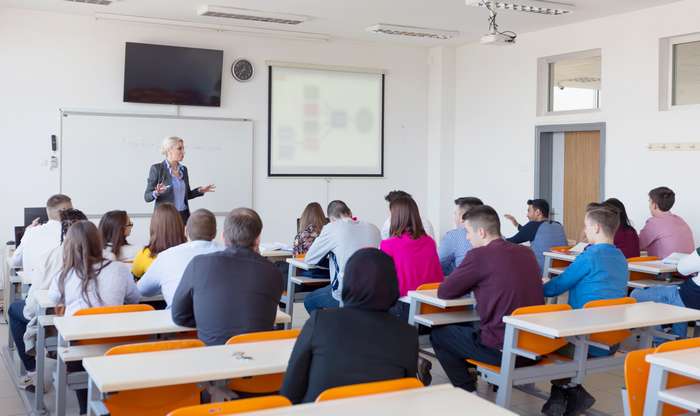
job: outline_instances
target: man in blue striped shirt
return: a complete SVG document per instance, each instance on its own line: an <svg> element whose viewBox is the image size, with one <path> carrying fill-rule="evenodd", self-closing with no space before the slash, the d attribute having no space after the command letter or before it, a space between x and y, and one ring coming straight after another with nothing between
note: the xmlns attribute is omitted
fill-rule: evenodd
<svg viewBox="0 0 700 416"><path fill-rule="evenodd" d="M455 204L454 219L456 228L447 232L440 242L439 251L439 256L442 269L445 276L449 275L456 267L460 265L466 254L471 249L471 245L467 237L467 233L464 224L463 216L474 207L483 205L483 203L479 198L473 197L462 197L455 200Z"/></svg>

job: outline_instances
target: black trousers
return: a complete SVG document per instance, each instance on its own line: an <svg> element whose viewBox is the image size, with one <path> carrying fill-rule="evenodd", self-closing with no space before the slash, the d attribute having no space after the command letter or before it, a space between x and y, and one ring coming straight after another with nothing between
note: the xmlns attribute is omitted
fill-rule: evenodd
<svg viewBox="0 0 700 416"><path fill-rule="evenodd" d="M189 209L187 209L183 211L179 211L179 213L183 222L183 225L186 225L188 220L190 216L190 212Z"/></svg>

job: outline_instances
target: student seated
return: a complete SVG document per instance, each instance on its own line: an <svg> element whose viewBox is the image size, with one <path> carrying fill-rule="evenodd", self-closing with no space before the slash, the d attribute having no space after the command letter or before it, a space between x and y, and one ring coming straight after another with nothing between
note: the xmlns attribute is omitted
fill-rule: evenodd
<svg viewBox="0 0 700 416"><path fill-rule="evenodd" d="M681 285L659 286L633 290L631 294L638 302L643 302L650 301L667 304L696 309L700 309L700 275L696 274L700 272L700 248L698 248L689 255L681 259L677 265L678 272L685 276L695 275L695 276L684 281ZM687 338L687 323L678 323L672 325L672 333L680 338Z"/></svg>
<svg viewBox="0 0 700 416"><path fill-rule="evenodd" d="M67 195L57 194L52 196L47 200L46 207L48 222L45 224L39 225L37 220L27 227L23 236L20 244L15 251L11 260L12 267L21 267L33 285L36 279L41 279L41 276L36 276L35 272L42 264L46 256L51 250L60 245L61 231L61 223L60 212L63 210L73 208L71 200Z"/></svg>
<svg viewBox="0 0 700 416"><path fill-rule="evenodd" d="M463 197L455 200L454 221L456 228L447 232L441 240L438 251L441 265L444 275L449 275L462 261L467 253L471 248L464 225L463 215L473 207L483 205L483 203L479 198L471 197Z"/></svg>
<svg viewBox="0 0 700 416"><path fill-rule="evenodd" d="M64 260L61 272L57 278L53 280L48 294L51 301L64 306L64 315L69 316L82 309L104 306L112 306L137 303L141 298L127 266L123 263L106 260L102 255L103 244L100 234L96 226L91 221L78 221L69 227L64 243ZM86 413L87 401L87 389L76 390L81 415ZM81 365L69 365L69 370L81 369Z"/></svg>
<svg viewBox="0 0 700 416"><path fill-rule="evenodd" d="M299 222L299 229L293 241L293 255L296 257L304 257L315 240L320 234L323 228L328 222L321 206L316 202L312 202L307 205L301 215ZM299 274L304 276L318 278L329 278L328 263L326 258L319 264L327 269L300 270Z"/></svg>
<svg viewBox="0 0 700 416"><path fill-rule="evenodd" d="M370 247L377 248L380 243L380 233L376 226L353 218L350 208L343 201L335 200L328 203L327 214L331 222L324 226L318 237L314 240L305 257L304 261L309 264L318 265L328 254L331 284L325 287L315 290L305 297L304 302L305 308L310 313L319 308L336 308L340 306L343 281L343 271L348 260L358 249Z"/></svg>
<svg viewBox="0 0 700 416"><path fill-rule="evenodd" d="M280 393L296 404L302 402L313 402L321 392L329 388L353 384L416 376L418 353L418 339L416 329L387 312L400 296L393 259L375 248L364 248L354 253L346 264L342 291L343 307L314 311L303 327L292 352Z"/></svg>
<svg viewBox="0 0 700 416"><path fill-rule="evenodd" d="M543 199L535 199L527 201L528 208L527 212L528 224L521 226L511 214L504 215L518 230L517 234L507 239L508 241L516 244L520 244L526 242L531 242L530 246L536 257L540 270L542 270L544 263L544 252L551 250L552 247L569 245L563 226L558 222L549 219L550 210L549 203Z"/></svg>
<svg viewBox="0 0 700 416"><path fill-rule="evenodd" d="M127 262L133 261L139 251L137 247L128 243L127 239L131 233L133 224L126 211L120 210L115 210L107 212L103 215L99 223L99 227L105 246L103 254L105 258L116 261Z"/></svg>
<svg viewBox="0 0 700 416"><path fill-rule="evenodd" d="M640 251L639 236L629 220L624 204L619 200L615 198L610 198L603 202L604 205L618 212L619 216L620 225L614 237L614 245L622 251L626 258L640 257Z"/></svg>
<svg viewBox="0 0 700 416"><path fill-rule="evenodd" d="M399 190L395 190L388 193L385 197L385 201L390 204L394 199L406 197L413 198L410 194L404 191ZM388 217L382 227L381 232L381 239L383 240L389 238L390 234L391 216ZM432 225L428 219L421 218L425 231L432 239L435 236L434 229Z"/></svg>
<svg viewBox="0 0 700 416"><path fill-rule="evenodd" d="M162 293L165 303L169 308L172 303L174 294L182 278L185 269L191 260L198 255L222 251L224 247L214 242L217 229L216 218L211 211L204 209L198 209L192 213L187 222L185 229L188 242L170 248L160 253L146 272L138 282L137 286L142 296L147 297L155 296Z"/></svg>
<svg viewBox="0 0 700 416"><path fill-rule="evenodd" d="M42 265L35 270L35 281L30 287L25 300L17 301L11 304L8 310L9 323L11 335L17 348L17 352L27 372L26 376L19 380L19 387L24 389L33 390L35 371L35 361L34 354L30 355L26 352L34 350L37 331L37 324L36 317L39 310L38 300L36 295L39 290L48 290L51 283L61 272L63 263L63 246L59 245L50 251L46 256ZM61 244L69 227L75 222L82 220L87 220L86 216L80 211L71 208L60 211L61 223L61 234L60 238Z"/></svg>
<svg viewBox="0 0 700 416"><path fill-rule="evenodd" d="M172 317L176 324L188 327L196 327L200 339L208 345L223 345L233 336L245 333L272 330L274 326L279 301L282 293L280 273L271 262L259 254L260 235L263 227L260 217L254 210L246 208L236 208L227 215L224 226L223 236L226 246L225 250L197 256L190 261L175 292L171 305Z"/></svg>
<svg viewBox="0 0 700 416"><path fill-rule="evenodd" d="M620 298L627 296L628 268L627 260L621 251L612 244L620 222L619 213L607 207L598 205L588 210L585 216L585 233L590 244L561 275L552 279L544 285L544 296L549 297L558 296L568 291L568 303L575 309L582 308L586 303L596 300ZM570 383L571 379L553 380L549 399L541 410L545 415L576 415L591 407L596 401L581 385ZM614 353L590 346L589 356L602 356ZM567 346L559 352L563 355L572 355L571 348Z"/></svg>
<svg viewBox="0 0 700 416"><path fill-rule="evenodd" d="M693 234L687 223L680 217L670 212L675 202L675 193L667 187L653 188L649 193L649 207L652 217L647 220L639 235L640 249L648 251L648 255L664 258L675 252L684 253L690 253L695 249Z"/></svg>
<svg viewBox="0 0 700 416"><path fill-rule="evenodd" d="M381 250L391 256L395 264L398 280L400 296L406 296L408 291L416 290L418 286L423 284L443 281L443 275L434 239L427 235L423 227L417 205L411 197L395 198L390 204L391 216L390 238L382 241L380 245ZM394 311L399 317L408 317L408 303L398 302Z"/></svg>
<svg viewBox="0 0 700 416"><path fill-rule="evenodd" d="M131 271L134 277L138 279L146 272L153 262L158 254L170 248L186 242L186 238L181 216L173 204L166 203L155 206L154 212L151 218L149 230L150 234L149 240L149 244L139 251L134 259Z"/></svg>
<svg viewBox="0 0 700 416"><path fill-rule="evenodd" d="M501 364L505 325L501 319L520 307L544 304L542 284L536 259L529 248L505 240L501 237L499 216L491 206L478 206L465 213L465 225L468 237L473 248L468 252L463 261L446 279L438 290L438 297L445 299L456 299L473 292L476 299L476 309L481 319L480 328L469 323L433 327L430 338L440 363L453 385L471 392L476 389L476 377L467 370L471 365L464 361L469 358L497 366ZM518 356L517 365L525 365L535 363Z"/></svg>

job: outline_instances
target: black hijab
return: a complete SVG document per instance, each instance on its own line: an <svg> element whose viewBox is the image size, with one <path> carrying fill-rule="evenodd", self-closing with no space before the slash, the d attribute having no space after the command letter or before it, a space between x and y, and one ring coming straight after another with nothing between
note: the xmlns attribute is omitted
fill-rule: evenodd
<svg viewBox="0 0 700 416"><path fill-rule="evenodd" d="M344 307L380 311L387 311L395 304L399 297L398 279L393 259L385 253L375 248L367 248L359 250L352 255L346 264L343 281L342 298Z"/></svg>

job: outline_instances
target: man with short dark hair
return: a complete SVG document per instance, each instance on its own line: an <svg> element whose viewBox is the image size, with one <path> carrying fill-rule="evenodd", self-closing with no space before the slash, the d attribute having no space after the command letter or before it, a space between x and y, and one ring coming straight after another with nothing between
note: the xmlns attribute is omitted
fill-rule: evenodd
<svg viewBox="0 0 700 416"><path fill-rule="evenodd" d="M187 266L172 301L172 319L178 325L197 328L199 338L208 345L222 345L233 336L245 333L273 330L278 306L282 292L281 275L274 265L259 254L260 235L263 225L259 216L254 210L246 208L236 208L228 214L225 221L223 235L226 246L225 250L197 256L192 259Z"/></svg>
<svg viewBox="0 0 700 416"><path fill-rule="evenodd" d="M204 209L198 209L192 213L187 222L185 229L188 242L170 248L160 253L146 272L138 281L137 286L142 296L146 297L155 296L161 294L169 308L172 303L174 294L182 278L185 269L191 260L196 256L221 251L224 247L214 242L217 230L216 218L211 211Z"/></svg>
<svg viewBox="0 0 700 416"><path fill-rule="evenodd" d="M549 219L550 211L549 203L543 199L533 199L527 201L528 208L527 213L528 223L524 226L519 224L513 216L509 214L504 215L518 230L517 234L507 239L509 241L516 244L520 244L526 242L531 242L530 246L536 257L540 269L542 269L544 264L544 252L551 250L552 247L568 245L568 241L563 226L558 222Z"/></svg>
<svg viewBox="0 0 700 416"><path fill-rule="evenodd" d="M342 280L346 262L357 250L369 247L378 248L380 243L380 233L376 226L369 223L353 219L351 209L342 201L336 200L330 202L327 208L327 214L331 223L324 226L320 234L314 241L305 256L304 261L315 266L328 255L331 281L330 285L316 290L305 297L304 304L309 314L317 309L328 308L336 308L340 306L342 287Z"/></svg>
<svg viewBox="0 0 700 416"><path fill-rule="evenodd" d="M675 252L688 254L694 251L694 239L692 231L686 222L681 217L670 212L675 203L675 193L667 187L656 187L649 192L649 209L652 217L648 219L639 234L640 249L647 251L649 255L664 258Z"/></svg>
<svg viewBox="0 0 700 416"><path fill-rule="evenodd" d="M482 206L483 202L479 198L473 197L460 197L455 200L454 217L455 229L448 231L442 239L440 243L438 252L442 269L444 275L448 275L460 264L471 247L465 230L463 217L468 211L477 206Z"/></svg>
<svg viewBox="0 0 700 416"><path fill-rule="evenodd" d="M476 307L481 323L479 329L470 324L457 324L434 327L431 334L431 339L436 355L453 385L471 392L476 389L476 378L469 373L465 359L470 358L500 367L505 328L502 319L520 307L544 304L542 283L536 260L531 250L526 247L511 243L501 237L499 216L491 206L478 206L465 213L465 226L468 237L473 247L466 255L463 261L446 279L438 289L438 297L445 299L456 299L473 291L476 301ZM518 365L531 363L519 359Z"/></svg>
<svg viewBox="0 0 700 416"><path fill-rule="evenodd" d="M395 190L389 192L384 198L386 202L390 205L393 200L400 198L406 198L404 197L413 198L410 194L404 191L400 190ZM425 231L431 238L435 239L434 229L430 221L426 218L421 215L421 221L423 225ZM389 216L383 225L381 231L381 240L388 239L390 236L391 215Z"/></svg>

